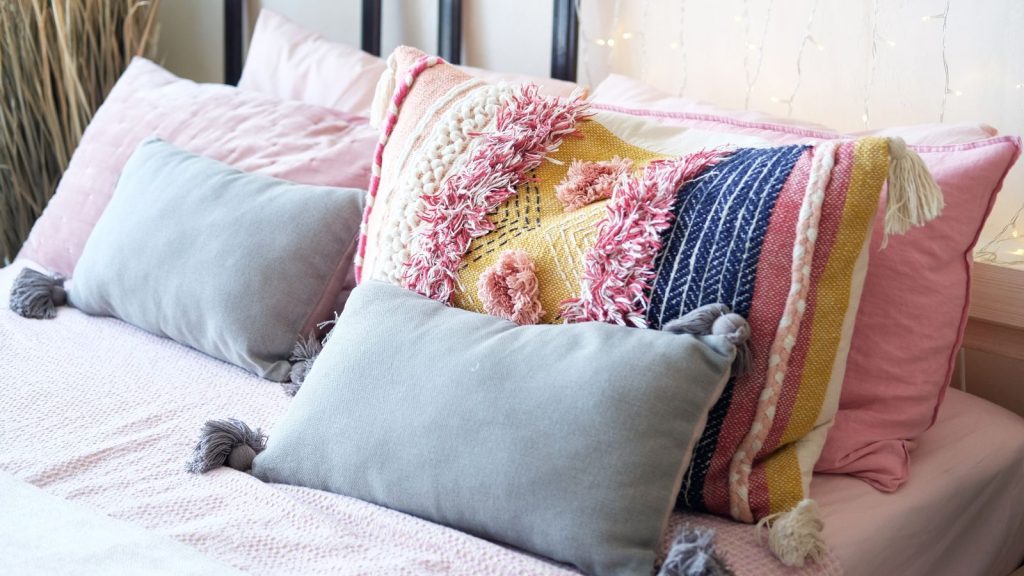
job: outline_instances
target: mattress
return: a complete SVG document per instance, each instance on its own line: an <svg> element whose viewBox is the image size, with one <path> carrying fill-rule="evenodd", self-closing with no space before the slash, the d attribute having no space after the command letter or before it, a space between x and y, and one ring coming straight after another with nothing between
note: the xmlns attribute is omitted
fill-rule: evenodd
<svg viewBox="0 0 1024 576"><path fill-rule="evenodd" d="M113 319L89 317L65 307L53 321L25 320L8 311L5 296L0 304L0 470L54 495L188 546L211 559L252 574L573 574L572 569L423 520L342 496L304 488L265 484L236 470L220 469L203 476L188 475L182 468L202 423L208 418L235 417L270 430L290 401L276 385L168 340L153 336ZM754 527L700 514L674 514L667 536L684 524L716 528L716 544L738 574L833 574L890 573L877 566L901 566L903 574L941 574L944 557L928 550L940 542L952 554L986 540L990 551L1024 539L1006 540L1021 529L1022 505L1004 490L1021 487L1024 438L1019 420L984 402L951 393L937 427L925 437L915 455L914 475L906 490L885 497L851 478L816 478L811 493L823 506L832 551L818 564L790 571L769 556ZM1021 552L1012 550L986 565L956 574L994 574ZM22 263L0 270L0 295L6 295ZM985 452L984 468L963 457L983 446L994 446L995 437L1002 438L999 449ZM950 505L950 494L983 494L983 498L962 497L974 510L966 521L963 507ZM972 437L963 428L980 410L987 424ZM898 548L891 536L929 530ZM878 536L879 524L886 524L889 537ZM973 439L973 448L953 439ZM0 511L0 522L12 521ZM947 415L959 414L950 425Z"/></svg>

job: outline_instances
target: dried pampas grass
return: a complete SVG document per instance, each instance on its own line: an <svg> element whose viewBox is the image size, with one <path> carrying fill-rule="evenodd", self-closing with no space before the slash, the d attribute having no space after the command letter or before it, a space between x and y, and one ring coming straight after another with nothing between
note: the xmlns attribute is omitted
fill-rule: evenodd
<svg viewBox="0 0 1024 576"><path fill-rule="evenodd" d="M160 0L0 0L0 264L12 260L52 194L85 128L96 109L134 55L149 55L155 48L155 18Z"/></svg>

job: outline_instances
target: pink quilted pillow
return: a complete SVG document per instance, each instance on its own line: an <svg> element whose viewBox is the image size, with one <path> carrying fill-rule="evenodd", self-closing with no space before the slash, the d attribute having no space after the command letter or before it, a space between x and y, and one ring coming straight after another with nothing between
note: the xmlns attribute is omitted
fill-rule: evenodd
<svg viewBox="0 0 1024 576"><path fill-rule="evenodd" d="M371 104L379 77L386 68L385 60L344 44L333 42L271 10L263 9L256 24L239 87L280 98L293 99L365 116L370 115ZM495 72L473 67L460 67L465 71L490 83L504 82L517 84L529 81L539 85L544 93L567 97L579 86L575 83L547 78L542 78L519 74Z"/></svg>
<svg viewBox="0 0 1024 576"><path fill-rule="evenodd" d="M931 427L951 377L967 320L973 248L1004 178L1020 154L1021 140L1014 136L996 136L991 126L965 124L920 126L872 131L877 136L901 136L920 154L943 191L946 204L943 214L926 226L891 238L887 248L881 249L884 211L879 212L871 247L869 267L858 312L839 403L834 423L815 469L821 472L853 474L883 491L894 491L908 478L910 454L914 439ZM716 146L737 139L750 146L753 138L772 145L858 137L869 133L845 134L811 124L778 120L758 113L733 112L667 95L643 83L614 75L596 88L592 98L610 109L661 119L664 123L687 126Z"/></svg>
<svg viewBox="0 0 1024 576"><path fill-rule="evenodd" d="M369 181L370 167L377 136L365 119L299 102L282 102L224 85L198 84L177 77L150 61L138 57L132 61L88 126L56 191L19 254L55 272L71 277L88 236L108 203L124 164L140 142L154 135L188 151L228 163L241 170L260 173L305 184L365 188ZM300 222L283 223L282 234L291 226L301 226Z"/></svg>

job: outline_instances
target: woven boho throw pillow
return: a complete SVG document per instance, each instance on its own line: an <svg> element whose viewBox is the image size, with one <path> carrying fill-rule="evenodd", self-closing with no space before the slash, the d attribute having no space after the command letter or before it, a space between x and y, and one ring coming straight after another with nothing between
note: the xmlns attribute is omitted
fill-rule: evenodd
<svg viewBox="0 0 1024 576"><path fill-rule="evenodd" d="M752 334L746 374L732 379L713 409L684 480L678 503L752 522L769 518L769 544L784 563L798 564L824 550L814 505L807 497L811 475L836 409L857 306L867 267L869 240L883 185L889 180L886 233L897 234L937 216L943 199L918 157L899 141L882 138L765 148L736 148L736 136L657 124L645 119L606 111L591 111L582 100L545 98L530 87L487 86L416 50L398 49L378 87L376 119L382 129L358 264L362 280L388 280L450 305L503 317L521 324L600 321L655 329L704 305L721 302L749 320Z"/></svg>

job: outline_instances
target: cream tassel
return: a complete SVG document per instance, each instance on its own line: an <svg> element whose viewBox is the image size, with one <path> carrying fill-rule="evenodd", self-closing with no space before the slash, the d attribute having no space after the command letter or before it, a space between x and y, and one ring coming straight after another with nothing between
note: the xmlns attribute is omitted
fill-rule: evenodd
<svg viewBox="0 0 1024 576"><path fill-rule="evenodd" d="M370 126L379 130L383 124L384 119L392 100L396 85L396 80L395 59L393 54L387 59L387 67L378 80L371 106L370 119Z"/></svg>
<svg viewBox="0 0 1024 576"><path fill-rule="evenodd" d="M821 520L818 506L814 500L804 499L789 511L774 514L761 519L756 526L759 537L763 526L768 526L768 545L773 555L785 565L793 567L802 567L808 558L817 563L825 555L827 548L822 533L825 523Z"/></svg>
<svg viewBox="0 0 1024 576"><path fill-rule="evenodd" d="M913 227L922 226L940 215L944 206L944 201L942 191L932 177L920 156L915 152L909 149L902 138L889 138L890 164L888 178L888 197L885 220L885 246L890 235L902 235Z"/></svg>

